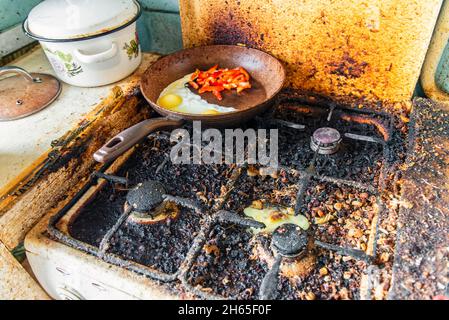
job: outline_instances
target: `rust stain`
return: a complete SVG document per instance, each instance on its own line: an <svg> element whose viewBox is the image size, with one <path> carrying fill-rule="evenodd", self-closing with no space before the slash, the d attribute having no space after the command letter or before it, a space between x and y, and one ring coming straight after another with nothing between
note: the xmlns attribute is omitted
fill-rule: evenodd
<svg viewBox="0 0 449 320"><path fill-rule="evenodd" d="M346 121L353 121L358 123L372 125L376 127L379 132L383 137L386 142L390 139L390 136L388 128L380 121L376 119L371 118L362 116L346 115L342 115L342 119Z"/></svg>
<svg viewBox="0 0 449 320"><path fill-rule="evenodd" d="M258 32L257 27L252 23L232 12L231 12L214 17L212 17L210 21L210 28L212 36L212 44L225 44L230 45L243 44L249 47L254 48L261 49L264 44L265 34L261 32Z"/></svg>
<svg viewBox="0 0 449 320"><path fill-rule="evenodd" d="M336 62L329 63L329 69L330 74L338 75L343 77L348 78L354 79L359 78L365 73L367 68L369 64L363 61L359 62L350 56L348 52L345 52L342 57L340 61Z"/></svg>
<svg viewBox="0 0 449 320"><path fill-rule="evenodd" d="M438 13L440 0L419 1L387 0L381 2L352 0L344 1L283 0L279 1L229 0L218 2L214 0L180 0L181 16L184 46L188 47L212 44L242 44L268 52L283 62L287 70L287 86L294 89L316 93L324 96L348 100L355 106L359 103L383 101L382 109L387 109L395 103L411 100L422 64Z"/></svg>

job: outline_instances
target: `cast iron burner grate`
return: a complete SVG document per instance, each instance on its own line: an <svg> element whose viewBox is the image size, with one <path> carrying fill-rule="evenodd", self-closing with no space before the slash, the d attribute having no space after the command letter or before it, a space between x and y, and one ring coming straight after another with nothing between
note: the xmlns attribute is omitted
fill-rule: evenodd
<svg viewBox="0 0 449 320"><path fill-rule="evenodd" d="M49 221L48 232L52 237L70 246L96 256L108 262L160 281L168 282L180 280L186 290L202 298L208 299L239 298L231 295L226 296L203 290L201 286L192 284L191 274L195 264L211 234L215 226L231 225L244 230L250 228L265 228L264 224L242 216L235 200L239 199L239 188L245 187L243 172L248 167L235 168L224 189L233 190L219 196L213 192L209 194L214 198L214 205L200 205L198 201L183 197L170 195L166 192L164 183L138 181L144 184L149 184L149 188L141 192L138 185L133 187L138 192L128 192L127 199L130 205L126 207L102 237L99 243L87 243L59 230L57 224L91 187L96 185L101 178L113 184L129 185L129 179L104 174L106 167L93 175L87 185L56 215ZM381 177L388 177L391 172L395 170L391 138L393 134L393 121L390 115L360 110L341 108L333 104L311 105L300 99L287 98L279 99L273 112L257 119L258 127L275 127L285 131L280 137L296 137L296 140L280 140L281 159L288 161L281 163L280 169L297 173L295 215L309 211L307 206L308 188L317 183L322 183L351 188L368 192L375 197L379 215L385 210L380 196L386 182ZM200 218L200 226L198 231L193 232L193 239L178 268L172 272L160 270L132 261L132 257L127 258L119 252L111 252L111 242L134 209L145 211L159 203L167 201L172 202L189 210L193 210ZM258 297L264 299L275 297L279 279L279 269L282 259L300 256L305 249L306 243L313 242L314 246L348 255L371 264L375 259L379 219L375 219L373 229L374 229L372 255L368 255L364 251L324 242L315 238L313 234L298 231L295 226L284 224L272 234L271 248L275 256L275 262L263 279ZM346 164L350 173L354 166L354 158L362 168L370 167L370 175L354 169L356 177L337 169ZM150 204L143 202L135 203L134 198L148 197L155 189L160 190L151 196ZM351 152L362 145L368 153L351 157ZM153 139L169 140L168 136L162 133L152 135ZM166 159L157 167L156 176L167 164ZM288 121L279 116L280 109L288 117ZM228 200L236 205L226 210ZM343 154L343 157L335 157L329 154ZM208 173L211 180L215 174ZM345 158L345 152L349 152L349 157ZM245 201L241 201L241 207L245 205ZM134 161L127 160L127 164Z"/></svg>

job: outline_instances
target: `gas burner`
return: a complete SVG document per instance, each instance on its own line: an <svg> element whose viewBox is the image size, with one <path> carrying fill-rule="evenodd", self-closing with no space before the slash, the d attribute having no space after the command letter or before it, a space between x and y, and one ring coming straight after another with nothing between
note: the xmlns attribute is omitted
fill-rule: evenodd
<svg viewBox="0 0 449 320"><path fill-rule="evenodd" d="M260 287L259 298L262 300L272 300L276 298L278 284L281 265L284 259L301 259L306 255L308 250L314 247L318 247L353 257L353 258L371 263L373 258L372 256L368 255L363 250L342 247L319 241L315 239L313 234L308 233L297 226L293 224L283 224L276 229L272 235L271 246L275 255L275 261L271 268L267 273L263 279Z"/></svg>
<svg viewBox="0 0 449 320"><path fill-rule="evenodd" d="M110 241L113 236L126 220L131 216L131 220L133 220L132 216L136 214L135 222L145 224L153 223L153 215L157 215L163 212L167 212L163 209L157 210L155 214L151 215L150 211L158 207L160 207L164 200L165 190L164 186L160 183L156 181L149 180L142 183L140 183L134 188L129 191L126 196L126 201L124 211L113 226L104 236L99 245L100 253L99 252L100 257L104 257L110 246ZM167 218L174 215L173 210L165 215ZM103 175L101 178L110 179L110 176ZM114 176L113 179L115 180L118 178Z"/></svg>
<svg viewBox="0 0 449 320"><path fill-rule="evenodd" d="M113 236L123 224L127 221L139 224L146 225L159 223L170 219L172 220L177 218L181 211L179 206L194 210L198 213L203 213L203 208L193 201L181 197L173 196L166 194L166 190L163 184L157 181L152 180L148 180L138 184L126 194L126 202L124 206L124 210L116 222L108 231L101 240L99 247L99 257L105 258L110 247L111 240ZM93 175L111 181L120 181L124 182L127 179L114 176L102 174L95 174ZM161 278L167 279L167 277L171 279L177 276L173 275L166 276L162 275ZM152 273L153 277L156 274Z"/></svg>
<svg viewBox="0 0 449 320"><path fill-rule="evenodd" d="M275 299L279 278L280 269L283 258L298 258L305 255L307 250L307 246L310 238L308 234L296 225L292 224L283 224L274 231L272 235L271 246L275 254L275 262L263 279L260 287L259 298L262 300L270 300Z"/></svg>
<svg viewBox="0 0 449 320"><path fill-rule="evenodd" d="M149 180L142 183L140 183L134 188L129 191L126 197L127 203L131 206L134 211L141 213L147 213L158 205L163 202L166 191L163 185L157 181Z"/></svg>
<svg viewBox="0 0 449 320"><path fill-rule="evenodd" d="M172 220L177 218L181 211L179 206L189 208L199 212L202 210L197 204L188 199L168 195L163 184L157 181L152 180L148 180L139 184L127 193L125 206L124 208L125 214L129 214L129 221L134 223L146 225L158 223L170 219Z"/></svg>
<svg viewBox="0 0 449 320"><path fill-rule="evenodd" d="M280 255L285 257L292 258L300 256L304 253L308 243L308 235L298 226L294 224L285 224L278 227L273 233L271 246Z"/></svg>
<svg viewBox="0 0 449 320"><path fill-rule="evenodd" d="M323 127L316 130L313 134L311 140L311 148L314 152L318 152L320 154L326 155L330 155L336 153L339 149L340 143L342 139L340 133L336 129L327 127Z"/></svg>

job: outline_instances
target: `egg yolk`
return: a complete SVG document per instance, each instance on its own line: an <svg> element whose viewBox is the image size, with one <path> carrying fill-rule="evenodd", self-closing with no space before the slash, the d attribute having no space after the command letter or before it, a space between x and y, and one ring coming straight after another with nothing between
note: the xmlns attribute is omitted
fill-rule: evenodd
<svg viewBox="0 0 449 320"><path fill-rule="evenodd" d="M162 107L166 109L173 109L180 105L182 102L182 97L178 96L180 95L170 94L168 94L163 96L158 100L158 104Z"/></svg>
<svg viewBox="0 0 449 320"><path fill-rule="evenodd" d="M202 114L207 115L213 115L220 114L220 112L214 109L211 109L207 110L203 112L202 113Z"/></svg>

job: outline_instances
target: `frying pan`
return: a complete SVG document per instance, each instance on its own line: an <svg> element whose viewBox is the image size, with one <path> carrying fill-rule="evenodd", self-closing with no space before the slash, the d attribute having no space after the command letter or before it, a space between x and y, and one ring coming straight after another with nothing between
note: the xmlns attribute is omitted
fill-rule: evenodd
<svg viewBox="0 0 449 320"><path fill-rule="evenodd" d="M99 162L109 162L119 156L154 131L170 129L182 126L185 121L201 121L203 126L212 127L233 127L251 119L268 108L274 96L282 89L286 76L284 67L277 59L266 53L258 50L241 46L223 45L213 45L193 48L182 50L162 58L149 67L142 76L141 83L141 92L153 109L164 117L145 120L123 131L114 137L94 154L94 159ZM165 109L157 105L157 101L162 91L171 83L198 69L206 70L217 64L222 68L235 68L241 66L250 73L252 88L237 95L234 90L230 92L223 92L223 100L219 101L210 93L201 94L202 98L211 103L235 108L237 111L213 115L191 114L182 113Z"/></svg>

